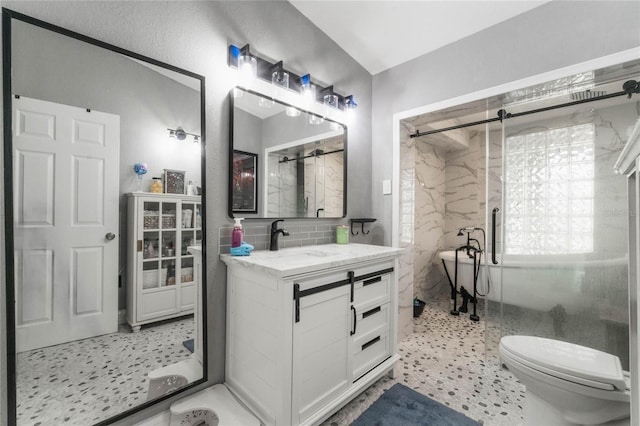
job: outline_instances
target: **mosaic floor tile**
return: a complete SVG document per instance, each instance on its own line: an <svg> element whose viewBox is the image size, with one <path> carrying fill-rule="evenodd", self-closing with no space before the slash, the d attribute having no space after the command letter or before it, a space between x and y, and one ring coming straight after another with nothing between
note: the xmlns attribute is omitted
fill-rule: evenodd
<svg viewBox="0 0 640 426"><path fill-rule="evenodd" d="M186 359L192 354L182 345L183 340L193 337L193 317L164 322L145 327L138 333L131 333L129 326L120 326L119 332L17 354L17 403L18 425L91 425L142 403L147 399L148 384L147 373L157 368Z"/></svg>
<svg viewBox="0 0 640 426"><path fill-rule="evenodd" d="M384 376L325 422L322 426L341 426L350 424L388 389L395 383L401 383L448 406L485 425L492 426L513 426L521 423L524 403L524 387L509 372L498 365L497 350L485 351L485 322L482 313L480 321L474 324L466 313L457 317L449 314L449 300L445 297L427 302L421 317L414 319L414 332L398 345L401 358L397 365L395 378ZM479 303L478 312L484 311Z"/></svg>

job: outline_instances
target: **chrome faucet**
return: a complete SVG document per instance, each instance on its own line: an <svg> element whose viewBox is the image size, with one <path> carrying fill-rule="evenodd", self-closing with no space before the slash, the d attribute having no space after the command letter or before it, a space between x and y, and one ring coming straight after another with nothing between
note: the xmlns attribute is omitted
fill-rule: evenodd
<svg viewBox="0 0 640 426"><path fill-rule="evenodd" d="M279 219L281 220L276 220L272 222L271 226L270 239L270 251L278 251L278 235L281 234L284 236L289 236L289 233L284 228L278 229L278 222L282 222L285 220Z"/></svg>

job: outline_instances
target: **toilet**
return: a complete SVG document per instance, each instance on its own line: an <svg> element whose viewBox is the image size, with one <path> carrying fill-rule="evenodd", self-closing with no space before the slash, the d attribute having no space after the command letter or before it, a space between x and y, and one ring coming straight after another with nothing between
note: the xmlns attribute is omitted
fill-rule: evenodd
<svg viewBox="0 0 640 426"><path fill-rule="evenodd" d="M224 384L217 384L180 400L174 403L170 406L170 426L260 426L261 422L252 414L235 398Z"/></svg>
<svg viewBox="0 0 640 426"><path fill-rule="evenodd" d="M623 371L618 357L604 352L571 343L539 337L514 335L502 337L498 346L502 362L517 379L526 387L524 413L524 426L535 426L605 425L610 426L630 426L630 379L628 373Z"/></svg>

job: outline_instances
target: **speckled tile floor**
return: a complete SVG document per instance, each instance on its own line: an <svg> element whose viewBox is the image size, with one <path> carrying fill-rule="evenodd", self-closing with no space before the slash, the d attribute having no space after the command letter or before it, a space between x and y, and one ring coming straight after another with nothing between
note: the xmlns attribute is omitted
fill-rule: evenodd
<svg viewBox="0 0 640 426"><path fill-rule="evenodd" d="M181 342L193 337L193 316L145 327L138 333L131 333L129 326L121 326L119 332L17 354L17 401L18 425L90 425L107 418L146 401L148 389L147 373L152 370L185 359L192 354Z"/></svg>
<svg viewBox="0 0 640 426"><path fill-rule="evenodd" d="M448 406L485 425L492 426L514 426L522 423L522 412L524 404L524 387L506 370L499 367L497 356L497 347L485 352L485 324L483 311L479 303L480 322L471 322L467 313L457 317L449 315L449 301L445 296L427 303L421 317L414 319L414 332L398 344L401 359L397 365L395 378L384 376L325 422L322 426L336 426L349 425L387 390L395 383L401 383ZM489 327L490 331L496 327Z"/></svg>

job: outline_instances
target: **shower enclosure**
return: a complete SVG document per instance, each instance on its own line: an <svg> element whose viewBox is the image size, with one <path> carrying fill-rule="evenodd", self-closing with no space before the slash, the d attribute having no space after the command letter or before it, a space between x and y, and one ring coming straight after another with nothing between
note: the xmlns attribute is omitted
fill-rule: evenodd
<svg viewBox="0 0 640 426"><path fill-rule="evenodd" d="M436 291L446 295L449 290L437 253L464 245L463 237L458 237L458 229L470 226L482 228L488 233L478 283L480 293L486 295L478 301L485 328L485 345L488 365L498 366L498 343L501 336L513 334L541 336L575 343L618 355L625 370L629 370L628 266L627 191L625 178L614 173L614 165L640 113L640 95L624 93L623 84L630 80L640 80L640 60L572 76L483 100L406 119L402 123L409 134L401 140L401 217L412 208L411 220L401 223L402 241L418 248L412 260L414 291L423 300L434 297ZM415 194L410 204L406 195L410 190ZM428 226L430 238L420 236ZM433 229L439 226L442 232L435 236ZM427 212L428 220L421 216L420 210Z"/></svg>

